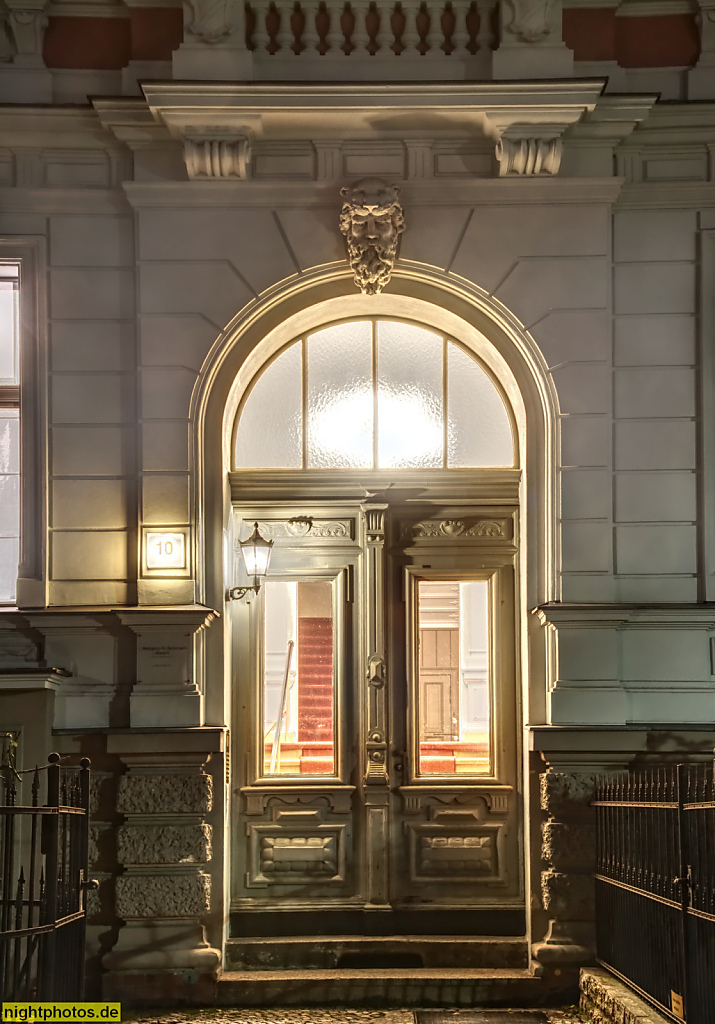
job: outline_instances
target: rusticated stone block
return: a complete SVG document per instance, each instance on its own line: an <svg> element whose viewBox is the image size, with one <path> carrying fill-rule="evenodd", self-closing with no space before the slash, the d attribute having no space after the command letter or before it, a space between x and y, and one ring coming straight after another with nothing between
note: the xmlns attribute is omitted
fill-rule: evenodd
<svg viewBox="0 0 715 1024"><path fill-rule="evenodd" d="M542 824L542 858L558 870L580 869L586 871L594 871L595 863L596 835L595 826L586 822L576 824L548 821Z"/></svg>
<svg viewBox="0 0 715 1024"><path fill-rule="evenodd" d="M582 817L592 813L590 806L594 793L596 776L592 774L574 774L549 770L540 776L541 808L554 818Z"/></svg>
<svg viewBox="0 0 715 1024"><path fill-rule="evenodd" d="M119 918L151 918L194 917L204 915L209 910L211 885L210 876L204 873L197 874L144 876L124 875L116 880L116 909Z"/></svg>
<svg viewBox="0 0 715 1024"><path fill-rule="evenodd" d="M212 806L212 778L205 774L135 774L131 772L120 779L118 798L118 811L127 814L178 814L183 813L204 814L210 811Z"/></svg>
<svg viewBox="0 0 715 1024"><path fill-rule="evenodd" d="M156 826L126 825L118 829L118 858L122 864L160 864L205 863L211 859L212 850L211 845L212 831L210 826L205 824Z"/></svg>
<svg viewBox="0 0 715 1024"><path fill-rule="evenodd" d="M582 1010L594 1024L611 1024L616 1021L620 1024L664 1024L664 1016L643 1001L624 984L601 968L586 968L581 970L580 981L581 996L580 1005Z"/></svg>
<svg viewBox="0 0 715 1024"><path fill-rule="evenodd" d="M568 874L549 869L541 874L542 897L545 910L554 917L572 920L591 920L594 914L594 879L592 874Z"/></svg>

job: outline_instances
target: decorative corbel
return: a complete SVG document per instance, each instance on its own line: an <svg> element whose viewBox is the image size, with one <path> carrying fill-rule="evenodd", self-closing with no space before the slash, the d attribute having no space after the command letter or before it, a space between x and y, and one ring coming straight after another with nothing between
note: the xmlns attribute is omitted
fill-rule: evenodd
<svg viewBox="0 0 715 1024"><path fill-rule="evenodd" d="M499 176L552 176L558 173L562 158L563 144L559 133L540 133L536 135L529 135L517 129L506 131L496 142L495 152L499 167Z"/></svg>
<svg viewBox="0 0 715 1024"><path fill-rule="evenodd" d="M45 67L42 55L44 36L48 21L46 10L48 0L6 0L7 20L15 53L14 60L20 58L20 62Z"/></svg>
<svg viewBox="0 0 715 1024"><path fill-rule="evenodd" d="M187 132L184 141L184 157L188 175L191 180L206 179L222 179L245 180L249 175L253 139L253 135L249 128L229 135L220 132L212 133L203 132L197 133Z"/></svg>

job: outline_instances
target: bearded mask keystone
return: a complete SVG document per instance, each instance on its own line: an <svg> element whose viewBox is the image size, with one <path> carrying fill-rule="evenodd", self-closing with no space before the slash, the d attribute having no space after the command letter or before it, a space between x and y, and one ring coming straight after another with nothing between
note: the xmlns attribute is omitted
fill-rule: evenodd
<svg viewBox="0 0 715 1024"><path fill-rule="evenodd" d="M348 259L353 272L356 286L365 294L379 294L389 281L396 260L399 237L405 227L402 209L397 197L400 189L377 178L366 178L349 187L340 190L345 200L340 215L340 230L346 240Z"/></svg>

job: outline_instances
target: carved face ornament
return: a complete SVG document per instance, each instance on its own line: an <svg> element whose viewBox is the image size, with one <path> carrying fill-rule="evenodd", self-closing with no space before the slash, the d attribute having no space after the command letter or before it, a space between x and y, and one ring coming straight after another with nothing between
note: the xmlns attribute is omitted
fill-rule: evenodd
<svg viewBox="0 0 715 1024"><path fill-rule="evenodd" d="M405 226L401 206L397 199L398 189L378 179L365 179L351 187L342 189L341 194L345 198L340 217L340 231L345 236L349 262L354 274L355 283L364 294L378 294L389 281L396 258L399 238Z"/></svg>

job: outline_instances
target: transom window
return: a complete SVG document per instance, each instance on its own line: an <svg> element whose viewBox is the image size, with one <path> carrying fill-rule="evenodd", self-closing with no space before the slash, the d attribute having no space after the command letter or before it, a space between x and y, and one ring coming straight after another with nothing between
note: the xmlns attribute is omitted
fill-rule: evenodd
<svg viewBox="0 0 715 1024"><path fill-rule="evenodd" d="M334 324L292 342L257 376L240 409L235 445L236 469L443 468L478 467L506 468L515 466L513 431L505 402L493 379L471 353L449 337L429 331L414 323L385 319L367 318Z"/></svg>

